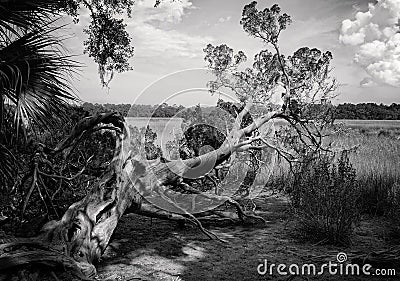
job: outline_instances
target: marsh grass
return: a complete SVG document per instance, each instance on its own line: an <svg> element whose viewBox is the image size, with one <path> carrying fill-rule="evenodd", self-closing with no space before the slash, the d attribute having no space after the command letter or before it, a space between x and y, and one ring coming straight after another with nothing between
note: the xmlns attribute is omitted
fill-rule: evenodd
<svg viewBox="0 0 400 281"><path fill-rule="evenodd" d="M355 173L355 186L350 187L352 192L344 190L338 184L336 190L328 189L320 179L324 176L328 178L334 176L329 171L327 162L323 159L322 164L327 166L323 169L317 166L311 166L309 170L302 172L304 176L301 183L289 170L288 165L283 162L276 166L268 184L269 188L285 192L290 197L296 196L303 199L300 221L307 233L315 233L314 238L323 237L329 231L334 231L335 226L323 225L318 218L318 209L323 210L323 200L332 200L332 197L350 192L354 198L357 198L357 206L360 215L371 217L378 217L389 221L390 231L400 237L400 148L399 131L395 129L386 129L382 134L382 128L371 128L366 127L357 129L350 129L341 134L331 137L328 141L334 143L335 148L348 149L358 147L353 151L348 153L349 162ZM346 212L350 218L358 212L351 208L352 199L343 197L333 206ZM319 169L324 174L316 177L314 172ZM345 237L350 237L351 232ZM350 226L346 229L351 230Z"/></svg>
<svg viewBox="0 0 400 281"><path fill-rule="evenodd" d="M392 209L394 208L393 195L399 193L400 173L400 140L391 136L379 135L379 133L374 134L369 131L365 133L355 131L353 134L339 136L342 143L354 143L359 145L355 152L350 154L350 160L356 171L358 184L362 193L362 212L375 216L390 215Z"/></svg>

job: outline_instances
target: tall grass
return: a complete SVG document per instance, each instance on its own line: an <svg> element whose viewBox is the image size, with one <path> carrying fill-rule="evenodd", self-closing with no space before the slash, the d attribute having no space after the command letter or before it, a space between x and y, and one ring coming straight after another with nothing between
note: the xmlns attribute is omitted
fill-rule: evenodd
<svg viewBox="0 0 400 281"><path fill-rule="evenodd" d="M398 183L400 183L400 140L389 136L374 134L370 132L364 132L354 131L353 133L337 136L336 141L343 144L354 144L358 145L356 151L350 154L350 160L356 170L357 180L360 186L362 194L362 206L364 212L373 215L388 215L393 207L393 194L398 192Z"/></svg>
<svg viewBox="0 0 400 281"><path fill-rule="evenodd" d="M400 233L400 143L397 130L387 129L388 133L382 134L380 129L360 128L362 129L350 129L344 133L329 138L327 141L333 143L335 148L339 149L349 149L353 147L358 147L353 151L348 154L350 163L355 172L360 211L364 215L376 217L384 217L392 222L390 225L394 233ZM290 197L297 187L293 184L294 176L289 171L288 165L281 161L275 168L267 186L271 188L286 192ZM318 193L318 181L317 186L312 183L318 179L314 179L308 175L310 177L306 187L314 186L316 189L309 193L309 198ZM313 215L311 212L307 215Z"/></svg>

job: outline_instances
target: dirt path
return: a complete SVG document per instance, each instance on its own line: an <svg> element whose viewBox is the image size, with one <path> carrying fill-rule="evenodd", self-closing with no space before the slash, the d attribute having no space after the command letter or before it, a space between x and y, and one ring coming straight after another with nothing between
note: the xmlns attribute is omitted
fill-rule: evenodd
<svg viewBox="0 0 400 281"><path fill-rule="evenodd" d="M259 202L260 208L259 212L269 223L265 226L251 226L207 227L229 242L225 244L215 241L211 241L196 229L190 227L180 228L174 223L130 215L126 216L120 223L104 258L99 267L99 276L101 280L171 280L197 281L206 280L237 281L246 280L250 281L261 280L396 280L396 278L386 278L370 276L334 276L326 274L322 276L292 277L278 275L276 271L272 276L268 274L263 276L257 273L257 266L266 259L269 263L299 264L312 263L315 256L328 256L328 260L336 261L336 254L340 252L360 251L364 253L388 247L384 239L386 234L380 230L379 222L363 222L358 230L351 248L344 248L324 246L314 246L310 243L298 242L292 235L294 225L288 224L287 203L284 198L275 196ZM322 259L316 264L323 264Z"/></svg>

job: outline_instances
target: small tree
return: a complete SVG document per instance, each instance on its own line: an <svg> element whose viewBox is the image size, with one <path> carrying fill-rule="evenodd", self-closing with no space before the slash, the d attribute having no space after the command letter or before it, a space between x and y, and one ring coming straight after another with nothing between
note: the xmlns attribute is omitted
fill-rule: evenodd
<svg viewBox="0 0 400 281"><path fill-rule="evenodd" d="M241 105L234 107L225 104L225 109L235 116L249 104L255 105L252 110L248 112L241 126L260 121L253 120L260 116L270 115L270 119L262 120L258 125L248 136L254 143L271 148L290 163L299 161L302 156L311 153L324 149L322 139L332 131L332 106L329 102L337 86L336 80L329 76L332 57L331 51L323 52L315 48L304 47L299 49L290 56L281 55L279 40L280 35L292 22L290 16L282 12L278 4L260 11L256 8L257 2L254 1L244 7L242 15L241 24L245 32L250 36L261 40L267 47L255 56L251 67L242 68L242 64L248 59L242 50L236 53L226 45L214 46L210 44L204 49L206 55L205 60L217 79L208 83L211 92L226 90L233 92L241 101ZM274 119L284 119L288 124L279 128L271 140L264 139L257 135L261 133L262 125ZM282 106L272 103L274 96L282 88ZM254 148L250 145L246 148Z"/></svg>

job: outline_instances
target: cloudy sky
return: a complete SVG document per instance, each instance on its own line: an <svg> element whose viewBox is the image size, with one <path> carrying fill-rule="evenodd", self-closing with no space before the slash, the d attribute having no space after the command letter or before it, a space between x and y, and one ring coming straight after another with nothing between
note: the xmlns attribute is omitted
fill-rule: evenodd
<svg viewBox="0 0 400 281"><path fill-rule="evenodd" d="M103 103L138 103L157 104L164 101L189 105L200 103L212 103L215 98L203 90L211 76L201 69L205 67L203 49L209 42L215 45L224 43L237 50L243 50L250 59L265 46L259 41L246 35L243 31L239 23L243 6L251 1L235 0L167 0L160 7L153 8L155 0L136 0L133 17L127 20L128 30L132 37L135 48L135 55L131 62L135 70L115 76L108 90L101 89L96 65L83 54L82 42L85 38L82 32L86 19L81 19L81 24L69 26L72 37L67 43L69 49L85 66L74 84L80 98L84 101ZM258 1L258 8L262 9L278 3L284 11L292 16L293 24L281 35L280 44L284 54L290 54L302 46L316 47L322 50L330 50L334 56L333 64L334 70L333 74L341 84L336 102L370 102L385 103L400 102L400 35L398 26L400 15L400 0L306 0ZM180 97L168 99L173 94Z"/></svg>

